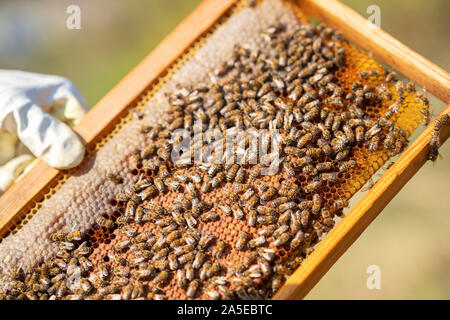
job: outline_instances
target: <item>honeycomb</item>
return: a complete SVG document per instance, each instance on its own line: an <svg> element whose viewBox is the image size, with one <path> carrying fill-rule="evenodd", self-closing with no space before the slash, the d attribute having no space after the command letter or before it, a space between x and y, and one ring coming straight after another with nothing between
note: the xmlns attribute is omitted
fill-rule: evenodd
<svg viewBox="0 0 450 320"><path fill-rule="evenodd" d="M64 174L57 185L46 193L44 200L36 205L25 218L0 244L0 268L2 280L7 284L16 264L27 270L53 258L57 249L51 242L50 235L63 229L69 232L76 229L85 233L82 239L75 241L76 247L83 243L93 251L89 257L93 264L92 274L98 274L106 264L112 270L120 269L120 263L113 258L114 247L128 238L118 227L118 219L126 214L125 204L114 199L117 194L145 178L155 178L155 171L142 168L142 164L129 168L129 157L137 149L142 149L153 141L139 131L143 126L155 126L157 122L162 124L171 110L167 97L182 86L201 83L211 86L210 74L231 57L237 43L253 51L257 50L270 56L270 48L260 35L274 26L283 25L285 32L292 32L301 26L305 18L290 3L274 0L266 0L253 7L246 7L247 1L239 2L233 9L229 17L225 18L206 36L195 44L192 49L178 60L165 77L144 95L142 101L115 127L114 131L97 144L80 167ZM277 246L270 240L266 247L275 253L270 267L276 271L274 277L251 279L258 290L249 294L241 291L242 283L235 283L228 272L235 266L246 265L248 250L238 250L235 245L238 241L242 231L246 231L251 239L256 239L265 225L250 226L248 222L249 210L242 208L245 219L238 219L227 215L215 204L226 203L232 206L233 183L227 182L209 192L202 193L201 200L214 205L210 211L218 214L219 220L206 222L199 220L197 228L202 234L213 234L215 244L223 240L227 245L221 257L211 257L211 247L207 252L210 263L219 263L222 269L218 274L226 277L229 287L233 297L244 298L268 298L274 293L272 286L275 280L283 281L312 251L314 246L334 224L316 230L312 225L304 232L310 234L300 248L293 249L289 244ZM358 82L373 88L383 85L392 98L370 101L364 105L364 114L373 121L388 112L393 100L402 97L402 103L391 118L399 129L404 131L404 140L409 137L422 120L424 111L427 107L413 89L399 88L392 82L385 82L387 74L376 61L343 40L333 40L325 36L323 41L335 42L346 51L342 62L332 70L335 81L343 90L342 97L352 92L354 84ZM368 150L370 145L361 141L354 145L345 160L355 160L357 165L337 174L337 181L324 183L317 191L303 194L302 201L312 201L315 194L319 194L323 200L322 206L330 209L330 216L341 215L346 202L392 155L392 151L381 146L375 151ZM198 285L203 289L190 296L178 285L176 273L171 273L163 284L154 284L154 279L139 281L146 289L142 297L151 298L188 299L210 299L210 283L202 280ZM294 178L283 170L277 174L259 177L262 181L279 190L289 182L304 190L314 179L311 174L298 171ZM174 207L177 196L187 190L185 186L180 190L161 193L152 200L165 208ZM139 233L150 232L156 235L161 234L163 229L155 223L138 224L132 221L129 225ZM347 111L348 105L333 104L328 93L319 98L326 109L338 114ZM320 162L331 162L336 169L343 163L325 155L311 163L315 166ZM107 179L107 174L118 174L123 178L123 183L116 184ZM97 221L100 216L115 223L112 228L102 227ZM245 170L247 178L256 170L254 166L247 166ZM132 261L136 256L130 251L122 255L127 260ZM285 161L298 162L298 157L287 155ZM195 172L204 180L207 175L196 167ZM381 142L386 140L387 133L383 131L380 135ZM101 291L101 285L94 284L95 292ZM371 72L370 76L362 76L360 72ZM170 171L174 170L172 163L167 162ZM201 183L195 183L196 189L201 189ZM180 169L179 173L186 173L188 169ZM344 205L335 207L340 200ZM230 296L222 292L222 298ZM287 103L291 98L283 97Z"/></svg>

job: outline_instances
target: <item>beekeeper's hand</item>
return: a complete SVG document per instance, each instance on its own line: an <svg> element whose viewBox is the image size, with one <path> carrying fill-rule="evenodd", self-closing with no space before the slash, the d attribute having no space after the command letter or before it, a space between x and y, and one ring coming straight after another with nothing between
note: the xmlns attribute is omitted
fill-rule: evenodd
<svg viewBox="0 0 450 320"><path fill-rule="evenodd" d="M60 169L68 169L76 166L83 160L85 149L81 140L64 121L68 123L79 120L88 108L86 102L70 80L52 75L44 75L19 71L7 70L0 70L0 133L6 131L13 136L17 135L18 139L29 149L32 154L41 159L51 166Z"/></svg>

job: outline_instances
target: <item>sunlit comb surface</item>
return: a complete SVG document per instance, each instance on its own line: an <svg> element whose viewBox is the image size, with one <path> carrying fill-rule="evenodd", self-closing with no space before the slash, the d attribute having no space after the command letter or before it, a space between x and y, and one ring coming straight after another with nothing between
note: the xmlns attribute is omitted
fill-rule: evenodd
<svg viewBox="0 0 450 320"><path fill-rule="evenodd" d="M330 28L308 24L297 10L280 1L268 0L248 8L246 1L238 3L231 15L195 45L143 99L97 147L80 168L64 176L59 185L52 190L0 244L0 265L6 298L23 299L46 298L128 299L134 298L173 299L227 299L269 298L312 251L314 246L334 225L335 216L341 214L351 196L393 155L400 153L407 144L407 139L422 120L428 107L412 84L404 84L385 72L372 58L351 46ZM254 156L247 145L230 147L231 153L212 153L216 161L181 165L172 161L172 150L178 141L172 134L176 129L185 129L193 139L192 153L202 150L202 143L195 143L194 132L207 134L256 130L257 144L268 146L265 156ZM267 133L272 137L278 132L278 145L261 137ZM267 175L261 172L270 163L275 164L276 170ZM219 139L225 151L228 145ZM69 233L75 230L84 231L80 234Z"/></svg>

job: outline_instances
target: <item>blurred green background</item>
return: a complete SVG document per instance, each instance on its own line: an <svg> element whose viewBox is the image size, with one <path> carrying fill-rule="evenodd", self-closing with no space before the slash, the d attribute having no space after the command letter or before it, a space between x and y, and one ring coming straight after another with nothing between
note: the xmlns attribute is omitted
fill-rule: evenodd
<svg viewBox="0 0 450 320"><path fill-rule="evenodd" d="M56 74L70 78L78 87L89 103L93 105L150 52L174 27L198 5L199 0L130 0L126 1L92 0L66 0L0 1L0 68L24 70L43 73ZM450 295L450 193L450 142L441 149L442 158L434 164L427 163L380 215L311 292L307 298L339 299L449 299ZM381 10L381 27L407 45L446 70L450 70L450 21L448 17L450 10L450 0L342 0L365 17L368 5L378 5ZM75 3L81 7L81 30L67 30L66 25L66 7ZM367 277L366 270L369 265L378 265L381 270L381 290L369 290L366 286ZM445 105L429 94L433 109L437 114ZM424 129L420 127L414 135L413 139ZM354 204L361 196L351 200Z"/></svg>

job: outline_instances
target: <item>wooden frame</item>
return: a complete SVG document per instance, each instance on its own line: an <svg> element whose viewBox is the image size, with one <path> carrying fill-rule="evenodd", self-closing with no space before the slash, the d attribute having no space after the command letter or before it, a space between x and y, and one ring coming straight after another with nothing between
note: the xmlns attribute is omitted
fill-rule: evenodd
<svg viewBox="0 0 450 320"><path fill-rule="evenodd" d="M349 247L406 183L420 168L426 161L426 156L429 150L431 125L405 152L377 183L337 226L333 229L276 294L274 299L302 299ZM200 37L208 31L238 0L205 0L153 51L92 109L75 129L89 148L122 117L128 108L134 105L144 91L157 81L167 68ZM370 27L365 19L336 0L298 0L299 6L306 13L340 30L347 38L363 48L371 52L381 60L428 90L446 103L450 100L450 75L379 29ZM0 199L0 237L4 236L19 217L19 215L42 196L42 192L60 177L61 172L48 166L42 162L38 162L23 178L9 189ZM442 144L449 136L450 130L447 126L441 133ZM443 112L450 114L450 104Z"/></svg>

